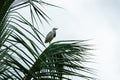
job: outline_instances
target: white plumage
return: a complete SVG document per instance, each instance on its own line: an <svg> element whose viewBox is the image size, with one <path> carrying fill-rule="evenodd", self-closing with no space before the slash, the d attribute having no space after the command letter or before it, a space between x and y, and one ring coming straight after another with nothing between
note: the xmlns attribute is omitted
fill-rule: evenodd
<svg viewBox="0 0 120 80"><path fill-rule="evenodd" d="M52 31L50 31L47 35L45 39L45 43L48 43L49 41L49 44L56 35L56 30L59 28L53 28Z"/></svg>

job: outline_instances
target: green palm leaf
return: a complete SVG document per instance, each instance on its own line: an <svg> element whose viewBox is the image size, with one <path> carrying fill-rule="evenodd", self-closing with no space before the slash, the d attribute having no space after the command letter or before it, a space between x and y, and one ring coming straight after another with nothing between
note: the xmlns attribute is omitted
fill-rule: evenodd
<svg viewBox="0 0 120 80"><path fill-rule="evenodd" d="M58 41L53 43L46 48L39 57L37 61L34 64L30 70L35 72L37 72L35 73L40 75L38 75L41 80L45 79L52 80L59 80L66 79L66 80L69 78L63 76L65 75L78 76L83 78L92 79L94 78L79 73L75 71L78 70L89 73L91 73L91 69L84 66L83 63L88 61L84 58L88 57L88 55L86 51L89 50L91 50L85 45L80 45L81 41L73 41L75 40L71 41L67 40L65 41Z"/></svg>
<svg viewBox="0 0 120 80"><path fill-rule="evenodd" d="M10 68L2 63L4 63L4 59L8 58L8 56L5 55L8 53L8 49L5 48L3 45L6 43L6 41L12 32L12 30L8 26L9 24L8 12L9 12L9 9L8 12L6 11L7 9L4 9L4 11L3 11L3 7L8 8L8 6L9 4L3 6L3 5L0 5L1 7L0 11L3 11L3 12L0 12L0 75L2 75L4 71L4 72ZM1 0L1 3L5 4L5 3L7 3L7 2ZM0 77L0 79L2 78ZM8 2L9 2L9 1ZM4 15L3 15L4 14Z"/></svg>

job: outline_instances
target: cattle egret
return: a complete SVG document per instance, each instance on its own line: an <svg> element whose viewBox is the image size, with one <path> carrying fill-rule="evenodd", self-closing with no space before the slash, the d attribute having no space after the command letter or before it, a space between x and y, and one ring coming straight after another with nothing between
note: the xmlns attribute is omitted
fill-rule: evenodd
<svg viewBox="0 0 120 80"><path fill-rule="evenodd" d="M49 43L48 42L50 43L52 39L56 36L56 30L59 28L53 28L52 31L50 31L47 35L45 39L45 43Z"/></svg>

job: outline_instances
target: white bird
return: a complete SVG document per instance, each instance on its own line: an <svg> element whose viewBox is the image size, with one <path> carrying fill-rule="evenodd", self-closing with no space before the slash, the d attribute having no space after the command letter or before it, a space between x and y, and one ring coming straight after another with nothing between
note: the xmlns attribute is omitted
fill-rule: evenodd
<svg viewBox="0 0 120 80"><path fill-rule="evenodd" d="M56 30L59 28L53 28L52 31L50 31L47 35L45 39L45 43L49 43L48 42L50 43L52 39L56 36Z"/></svg>

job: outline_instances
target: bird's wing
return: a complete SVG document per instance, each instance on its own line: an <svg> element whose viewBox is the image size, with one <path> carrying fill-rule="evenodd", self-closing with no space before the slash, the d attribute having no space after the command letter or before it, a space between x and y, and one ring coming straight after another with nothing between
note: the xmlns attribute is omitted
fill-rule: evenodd
<svg viewBox="0 0 120 80"><path fill-rule="evenodd" d="M56 33L55 31L53 37L56 37Z"/></svg>
<svg viewBox="0 0 120 80"><path fill-rule="evenodd" d="M52 34L54 34L51 30L47 35L45 41L45 43L49 42L53 39L54 35Z"/></svg>

